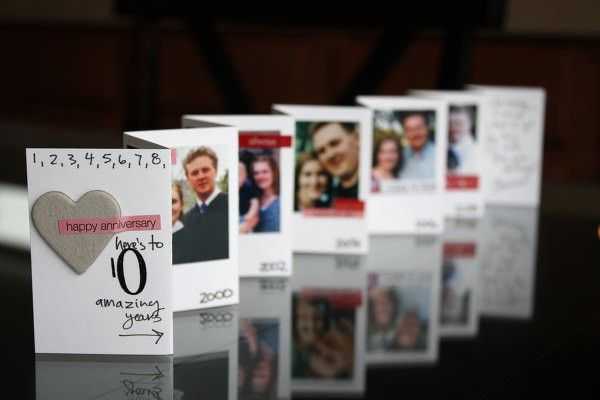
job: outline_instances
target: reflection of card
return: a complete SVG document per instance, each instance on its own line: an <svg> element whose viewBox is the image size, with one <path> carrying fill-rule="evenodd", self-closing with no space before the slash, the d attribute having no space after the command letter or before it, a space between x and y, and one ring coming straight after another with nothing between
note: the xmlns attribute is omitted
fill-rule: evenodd
<svg viewBox="0 0 600 400"><path fill-rule="evenodd" d="M65 355L41 355L36 357L35 366L35 383L36 398L50 400L79 399L173 399L173 361L171 356L163 356L153 357L141 356L133 357L129 356Z"/></svg>
<svg viewBox="0 0 600 400"><path fill-rule="evenodd" d="M370 233L379 234L412 233L426 234L441 233L443 226L443 214L442 203L445 179L447 114L443 103L439 101L402 97L370 96L359 96L356 102L374 110L373 119L373 161L371 170L371 195L369 199L368 210L369 219L368 224Z"/></svg>
<svg viewBox="0 0 600 400"><path fill-rule="evenodd" d="M440 336L475 336L478 330L479 270L481 247L481 220L467 219L447 219L443 236L443 253L440 322Z"/></svg>
<svg viewBox="0 0 600 400"><path fill-rule="evenodd" d="M174 362L175 366L174 393L184 395L178 398L215 398L232 400L237 399L238 357L238 306L210 308L206 310L181 312L174 315Z"/></svg>
<svg viewBox="0 0 600 400"><path fill-rule="evenodd" d="M481 315L486 316L516 318L531 318L533 314L535 285L535 263L537 247L538 210L533 208L524 208L488 206L483 221L483 226L480 282L481 290L480 300Z"/></svg>
<svg viewBox="0 0 600 400"><path fill-rule="evenodd" d="M293 256L296 267L291 283L292 288L292 394L326 394L363 393L365 384L365 300L364 286L365 278L365 257L354 255L313 255L300 254Z"/></svg>
<svg viewBox="0 0 600 400"><path fill-rule="evenodd" d="M372 364L400 364L427 363L436 361L438 356L439 324L439 309L441 246L441 239L436 236L416 236L382 236L374 237L371 244L372 250L368 258L367 339L367 363ZM397 254L403 254L400 259Z"/></svg>
<svg viewBox="0 0 600 400"><path fill-rule="evenodd" d="M173 226L173 294L174 310L178 311L234 304L238 302L237 215L238 202L237 181L237 131L230 127L210 127L206 128L130 132L124 133L124 146L131 148L171 148L172 180L170 185L162 189L172 194L172 212L170 220Z"/></svg>
<svg viewBox="0 0 600 400"><path fill-rule="evenodd" d="M443 91L417 90L409 92L413 96L443 100L447 108L448 122L446 160L446 177L444 203L445 215L449 217L466 218L481 217L483 213L483 206L481 166L482 147L480 143L484 141L485 103L482 97L473 93L454 91Z"/></svg>
<svg viewBox="0 0 600 400"><path fill-rule="evenodd" d="M247 278L240 281L240 315L239 364L240 372L243 382L238 382L240 398L271 398L286 399L290 398L290 314L291 306L290 285L289 280L281 278Z"/></svg>
<svg viewBox="0 0 600 400"><path fill-rule="evenodd" d="M545 107L545 90L540 88L529 88L482 86L469 86L472 91L483 96L486 102L487 114L483 147L482 166L484 199L486 203L505 205L538 206L540 195Z"/></svg>
<svg viewBox="0 0 600 400"><path fill-rule="evenodd" d="M239 212L238 216L240 276L290 276L292 271L291 258L291 241L293 170L293 141L294 123L290 117L270 115L262 116L219 116L192 115L183 117L184 128L198 127L217 124L233 126L239 130L239 191Z"/></svg>
<svg viewBox="0 0 600 400"><path fill-rule="evenodd" d="M295 159L293 233L292 249L297 252L320 253L365 254L368 248L365 205L369 187L368 172L370 160L371 120L371 112L365 108L352 107L298 106L292 105L274 105L274 111L292 116L295 122Z"/></svg>
<svg viewBox="0 0 600 400"><path fill-rule="evenodd" d="M27 149L27 162L29 198L32 215L31 240L32 278L36 353L116 354L172 354L172 296L170 202L168 193L157 191L156 187L168 184L170 177L170 154L168 150Z"/></svg>

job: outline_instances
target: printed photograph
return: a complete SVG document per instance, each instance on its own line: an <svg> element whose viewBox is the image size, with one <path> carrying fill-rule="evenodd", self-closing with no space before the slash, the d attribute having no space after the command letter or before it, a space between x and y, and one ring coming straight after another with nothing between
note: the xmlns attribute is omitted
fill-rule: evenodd
<svg viewBox="0 0 600 400"><path fill-rule="evenodd" d="M414 351L426 351L428 338L431 284L426 277L405 273L396 275L392 274L369 274L367 338L367 350L371 352L380 351L391 352Z"/></svg>
<svg viewBox="0 0 600 400"><path fill-rule="evenodd" d="M476 150L477 144L477 128L476 124L477 118L477 105L451 105L449 108L448 133L447 166L447 171L449 174L466 175L471 175L477 173L477 154Z"/></svg>
<svg viewBox="0 0 600 400"><path fill-rule="evenodd" d="M172 156L172 184L173 264L179 264L214 260L227 259L229 254L229 228L227 150L225 146L202 146L200 147L184 147L175 149Z"/></svg>
<svg viewBox="0 0 600 400"><path fill-rule="evenodd" d="M292 327L293 331L292 342L292 377L296 379L304 378L338 380L349 380L354 376L356 310L361 302L361 293L357 290L315 289L314 292L309 290L293 294Z"/></svg>
<svg viewBox="0 0 600 400"><path fill-rule="evenodd" d="M280 197L280 151L276 148L239 148L239 234L260 233L272 233L280 231L281 202Z"/></svg>
<svg viewBox="0 0 600 400"><path fill-rule="evenodd" d="M374 110L374 128L371 183L371 192L381 192L385 191L383 183L404 180L433 180L435 176L435 111L429 110L408 110L402 111Z"/></svg>
<svg viewBox="0 0 600 400"><path fill-rule="evenodd" d="M277 400L278 370L279 340L279 321L274 319L251 318L253 319L240 319L239 324L238 385L238 399L242 400L251 399Z"/></svg>
<svg viewBox="0 0 600 400"><path fill-rule="evenodd" d="M336 199L358 199L359 177L360 142L359 125L353 122L333 121L300 121L296 123L295 176L294 207L295 211L314 208L330 208L334 206Z"/></svg>

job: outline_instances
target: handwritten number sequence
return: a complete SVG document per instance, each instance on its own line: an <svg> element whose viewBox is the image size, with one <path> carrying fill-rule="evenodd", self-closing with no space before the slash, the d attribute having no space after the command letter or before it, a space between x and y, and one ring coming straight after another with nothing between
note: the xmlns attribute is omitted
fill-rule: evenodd
<svg viewBox="0 0 600 400"><path fill-rule="evenodd" d="M118 168L120 166L131 168L132 166L146 169L151 166L161 166L166 169L166 165L161 159L158 153L151 153L150 158L146 157L142 154L134 153L133 158L128 159L121 154L106 153L100 154L92 152L85 152L83 159L79 160L73 153L66 153L66 160L61 160L59 154L49 154L45 160L37 154L33 152L33 163L42 167L50 166L51 167L71 167L79 169L82 166L87 166L98 169L105 166L112 169Z"/></svg>

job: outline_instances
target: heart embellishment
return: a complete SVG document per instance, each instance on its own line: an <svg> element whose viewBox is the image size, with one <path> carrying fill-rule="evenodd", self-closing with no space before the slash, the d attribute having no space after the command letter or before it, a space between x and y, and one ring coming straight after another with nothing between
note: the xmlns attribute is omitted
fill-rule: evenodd
<svg viewBox="0 0 600 400"><path fill-rule="evenodd" d="M64 220L88 220L110 218L117 218L121 216L121 209L119 204L113 196L106 192L98 190L86 192L76 203L63 192L54 191L45 193L36 200L32 208L32 218L34 226L48 244L69 266L79 274L84 273L92 264L103 250L114 235L114 233L106 233L96 234L90 233L68 234L60 234L59 221Z"/></svg>

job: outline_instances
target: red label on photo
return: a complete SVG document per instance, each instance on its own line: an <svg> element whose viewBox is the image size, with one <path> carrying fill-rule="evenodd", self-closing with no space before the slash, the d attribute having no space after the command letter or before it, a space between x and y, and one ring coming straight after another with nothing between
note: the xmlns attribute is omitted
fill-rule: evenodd
<svg viewBox="0 0 600 400"><path fill-rule="evenodd" d="M479 185L479 180L478 176L474 175L447 175L447 180L446 185L447 189L477 189Z"/></svg>
<svg viewBox="0 0 600 400"><path fill-rule="evenodd" d="M171 165L176 165L177 161L177 153L176 149L171 149Z"/></svg>
<svg viewBox="0 0 600 400"><path fill-rule="evenodd" d="M475 243L469 242L464 243L456 242L447 242L449 243L444 243L443 252L445 258L456 257L461 257L470 258L475 256L476 247Z"/></svg>
<svg viewBox="0 0 600 400"><path fill-rule="evenodd" d="M318 216L325 217L363 217L365 205L364 201L358 199L346 198L336 198L331 208L310 208L302 210L302 215L312 217Z"/></svg>
<svg viewBox="0 0 600 400"><path fill-rule="evenodd" d="M94 218L72 219L62 219L58 221L59 234L64 235L99 234L107 234L131 231L161 230L161 224L160 215L140 215L138 216L125 216L110 218Z"/></svg>
<svg viewBox="0 0 600 400"><path fill-rule="evenodd" d="M307 300L311 300L326 299L330 301L333 308L336 309L354 309L358 307L362 304L362 299L361 292L357 290L339 289L331 289L312 288L301 290L302 297Z"/></svg>
<svg viewBox="0 0 600 400"><path fill-rule="evenodd" d="M239 148L278 148L291 147L292 140L292 136L288 136L269 134L240 134L239 139Z"/></svg>

